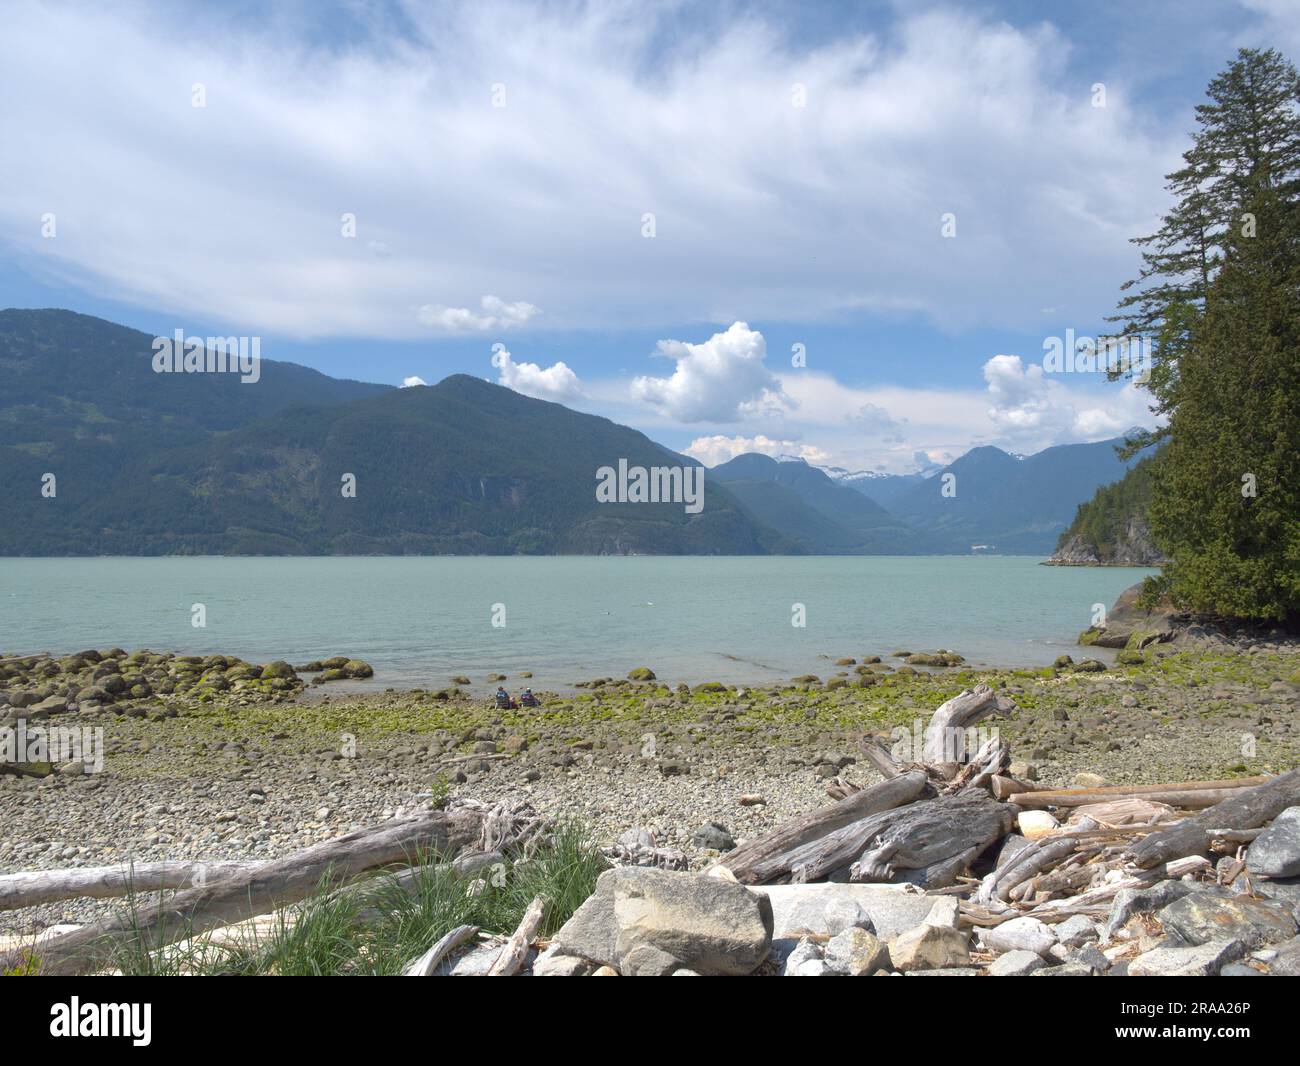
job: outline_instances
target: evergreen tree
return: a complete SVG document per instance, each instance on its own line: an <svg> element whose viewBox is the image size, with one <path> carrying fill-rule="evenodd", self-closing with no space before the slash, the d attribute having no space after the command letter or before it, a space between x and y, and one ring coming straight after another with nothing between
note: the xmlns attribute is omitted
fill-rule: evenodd
<svg viewBox="0 0 1300 1066"><path fill-rule="evenodd" d="M1274 50L1242 49L1226 70L1211 81L1207 91L1210 102L1196 106L1197 131L1184 158L1184 166L1166 177L1174 202L1157 233L1134 240L1143 249L1140 275L1126 284L1116 317L1120 336L1150 338L1153 358L1150 378L1145 384L1153 396L1153 410L1167 418L1180 402L1180 364L1188 349L1212 282L1225 261L1226 248L1240 225L1245 206L1261 183L1275 189L1282 202L1294 205L1300 192L1300 78L1294 66ZM1127 449L1130 455L1168 434L1169 428L1134 438Z"/></svg>
<svg viewBox="0 0 1300 1066"><path fill-rule="evenodd" d="M1204 295L1201 315L1179 357L1176 399L1168 427L1169 442L1156 467L1151 519L1153 532L1172 560L1156 587L1168 592L1178 605L1218 615L1300 621L1300 208L1294 185L1273 180L1266 167L1247 178L1241 224L1220 239L1221 262Z"/></svg>

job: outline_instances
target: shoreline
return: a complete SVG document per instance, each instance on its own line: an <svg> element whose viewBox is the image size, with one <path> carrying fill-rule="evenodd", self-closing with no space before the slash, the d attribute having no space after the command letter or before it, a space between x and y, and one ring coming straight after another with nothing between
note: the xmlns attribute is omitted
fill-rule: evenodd
<svg viewBox="0 0 1300 1066"><path fill-rule="evenodd" d="M544 814L578 820L603 844L632 828L649 828L662 845L682 849L696 870L716 855L703 828L717 822L738 842L827 802L826 786L839 774L861 785L877 777L859 758L856 740L867 733L893 744L960 690L985 682L1012 699L1018 710L993 724L1013 746L1020 774L1048 786L1071 786L1077 773L1099 774L1112 784L1248 776L1300 765L1300 647L1262 640L1250 648L1152 646L1131 665L1078 669L1092 649L1075 649L1078 661L1058 667L1010 670L958 666L929 672L882 662L840 667L851 677L745 687L618 681L570 694L542 693L542 708L501 711L467 692L416 690L343 693L325 683L305 692L284 677L200 697L190 691L96 705L90 700L40 719L39 725L103 730L103 772L62 766L40 776L0 773L0 816L11 829L0 845L0 873L155 859L266 859L428 805L430 795L453 794L491 802L525 796ZM53 924L84 921L111 904L82 900L0 914L0 932L28 934ZM30 707L0 711L9 727ZM762 796L763 803L739 803L740 796Z"/></svg>

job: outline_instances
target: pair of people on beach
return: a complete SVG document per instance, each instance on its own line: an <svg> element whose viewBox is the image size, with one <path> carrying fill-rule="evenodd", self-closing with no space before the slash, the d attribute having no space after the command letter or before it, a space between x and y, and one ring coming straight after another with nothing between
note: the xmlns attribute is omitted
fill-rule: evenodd
<svg viewBox="0 0 1300 1066"><path fill-rule="evenodd" d="M516 709L520 706L529 707L536 707L540 705L530 688L526 688L521 695L518 704L512 699L504 688L499 686L495 696L496 707L500 709Z"/></svg>

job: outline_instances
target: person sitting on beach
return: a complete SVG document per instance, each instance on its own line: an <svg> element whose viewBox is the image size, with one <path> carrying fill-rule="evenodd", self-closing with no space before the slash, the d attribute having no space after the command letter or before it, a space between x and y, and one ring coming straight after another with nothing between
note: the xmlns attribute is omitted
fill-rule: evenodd
<svg viewBox="0 0 1300 1066"><path fill-rule="evenodd" d="M530 688L526 688L520 698L520 705L526 707L536 707L540 705Z"/></svg>
<svg viewBox="0 0 1300 1066"><path fill-rule="evenodd" d="M509 709L514 705L508 693L503 687L498 687L495 697L495 703L497 708L502 709Z"/></svg>

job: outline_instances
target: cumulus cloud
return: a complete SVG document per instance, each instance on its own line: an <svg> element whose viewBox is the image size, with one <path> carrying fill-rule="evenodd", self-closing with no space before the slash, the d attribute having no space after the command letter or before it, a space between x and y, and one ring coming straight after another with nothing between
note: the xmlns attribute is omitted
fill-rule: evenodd
<svg viewBox="0 0 1300 1066"><path fill-rule="evenodd" d="M1000 439L1012 444L1026 443L1039 447L1075 440L1096 440L1118 435L1135 425L1152 425L1148 396L1130 383L1123 386L1109 386L1101 396L1085 392L1081 382L1067 385L1063 379L1081 375L1050 375L1037 363L1025 364L1018 355L999 354L989 359L983 367L988 404L987 415Z"/></svg>
<svg viewBox="0 0 1300 1066"><path fill-rule="evenodd" d="M734 422L779 411L791 404L778 379L765 365L766 345L761 333L739 321L701 343L662 339L658 344L658 354L676 361L676 369L670 377L636 377L630 386L633 398L656 407L680 422Z"/></svg>
<svg viewBox="0 0 1300 1066"><path fill-rule="evenodd" d="M484 295L480 302L481 312L474 312L467 308L457 308L426 304L420 307L417 316L420 322L439 331L453 334L503 330L523 325L538 313L538 308L532 304L521 301L508 303L492 295Z"/></svg>
<svg viewBox="0 0 1300 1066"><path fill-rule="evenodd" d="M494 354L493 361L499 372L498 383L517 392L537 398L562 403L575 401L585 395L580 379L575 372L561 360L546 368L530 362L515 363L510 352L503 349Z"/></svg>
<svg viewBox="0 0 1300 1066"><path fill-rule="evenodd" d="M784 455L797 457L815 465L825 465L831 461L832 455L817 446L794 440L775 440L760 434L753 437L716 435L697 438L681 451L710 467L715 466L743 454L758 453L774 457Z"/></svg>
<svg viewBox="0 0 1300 1066"><path fill-rule="evenodd" d="M418 376L408 376L403 379L401 387L406 388L420 386L427 386L427 382Z"/></svg>

